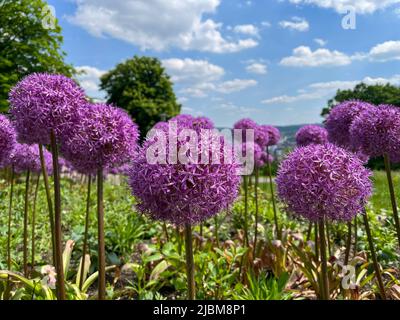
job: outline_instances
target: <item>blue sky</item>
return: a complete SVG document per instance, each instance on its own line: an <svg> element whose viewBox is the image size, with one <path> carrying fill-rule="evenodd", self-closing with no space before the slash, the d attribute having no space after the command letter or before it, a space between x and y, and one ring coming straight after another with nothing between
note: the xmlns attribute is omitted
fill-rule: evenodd
<svg viewBox="0 0 400 320"><path fill-rule="evenodd" d="M145 55L159 58L173 79L175 92L183 106L182 112L207 116L213 119L217 126L230 126L240 118L251 117L261 124L285 125L321 122L320 112L338 88L351 88L362 80L370 84L390 82L400 86L400 0L167 0L48 0L49 4L55 7L57 17L63 29L64 43L63 48L67 55L67 61L87 73L79 79L90 96L101 99L105 96L97 87L99 77L118 63L135 55ZM355 29L344 29L341 22L350 9L356 18Z"/></svg>

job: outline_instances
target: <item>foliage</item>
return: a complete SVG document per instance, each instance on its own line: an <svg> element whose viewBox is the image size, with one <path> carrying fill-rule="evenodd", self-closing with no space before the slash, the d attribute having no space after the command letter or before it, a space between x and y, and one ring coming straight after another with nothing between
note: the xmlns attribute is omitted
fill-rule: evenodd
<svg viewBox="0 0 400 320"><path fill-rule="evenodd" d="M160 62L157 58L144 57L135 56L135 57L117 65L114 69L102 76L100 88L107 92L107 102L115 104L120 107L127 110L137 124L139 125L142 136L156 123L162 120L165 120L179 114L181 107L175 96L170 78L166 73Z"/></svg>
<svg viewBox="0 0 400 320"><path fill-rule="evenodd" d="M249 187L249 229L250 247L243 246L243 201L237 201L231 212L220 214L217 220L211 219L203 223L201 234L199 225L194 228L194 257L196 268L197 299L315 299L319 289L316 280L319 262L314 256L312 237L310 242L306 242L308 223L279 211L278 215L284 231L282 241L274 240L273 214L268 184L262 183L259 187L259 239L255 257L252 256L252 240L254 236L254 180ZM107 265L117 266L108 275L107 298L112 299L186 299L186 269L183 231L167 224L168 240L161 223L152 221L134 211L135 199L130 196L125 180L118 176L110 176L105 183L105 217ZM96 189L92 190L90 201L89 251L90 263L85 264L88 270L86 281L93 279L92 285L85 285L83 290L78 290L79 268L82 253L86 192L86 181L77 175L65 175L62 180L62 192L64 243L68 244L65 259L69 267L66 271L66 284L68 299L96 299L97 240L96 221L94 215L96 203ZM12 275L13 288L11 294L13 299L55 299L54 291L43 288L40 268L51 261L47 206L44 189L40 187L37 205L36 266L28 280L17 271L22 269L22 223L24 187L24 176L18 176L15 186L12 228ZM342 289L343 269L341 265L347 233L346 224L340 223L330 225L331 244L333 248L329 266L331 297L337 299L375 299L377 289L368 253L368 245L361 218L358 218L358 230L357 253L354 257L352 247L350 263L356 269L356 288L348 290ZM383 270L384 280L389 297L398 297L399 260L392 218L385 172L375 172L374 177L375 192L367 208L379 262ZM8 186L4 173L0 173L0 212L7 212ZM0 214L0 251L5 252L7 237L7 214ZM0 271L0 291L4 292L9 271ZM5 254L0 256L0 270L6 268ZM394 184L399 184L400 174L394 173ZM216 234L216 221L219 229Z"/></svg>
<svg viewBox="0 0 400 320"><path fill-rule="evenodd" d="M0 36L0 112L5 112L9 106L7 100L10 89L23 77L34 72L53 72L71 76L74 72L72 67L64 62L65 53L60 50L63 39L61 35L61 28L55 19L53 29L47 29L43 27L42 22L45 17L49 12L45 10L46 2L43 0L7 0L2 2L0 12L1 29Z"/></svg>

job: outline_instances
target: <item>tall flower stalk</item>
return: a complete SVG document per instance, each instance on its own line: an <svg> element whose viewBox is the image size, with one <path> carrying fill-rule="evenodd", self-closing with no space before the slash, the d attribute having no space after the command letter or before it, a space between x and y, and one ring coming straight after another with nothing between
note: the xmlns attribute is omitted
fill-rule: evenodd
<svg viewBox="0 0 400 320"><path fill-rule="evenodd" d="M34 196L32 208L31 225L31 237L32 235L31 242L31 264L34 271L35 263L35 249L36 243L35 245L36 229L36 211L37 199L39 187L40 178L40 174L38 174L36 180L34 192Z"/></svg>
<svg viewBox="0 0 400 320"><path fill-rule="evenodd" d="M380 292L381 298L386 301L386 297L385 288L383 282L380 268L375 251L375 249L369 223L368 215L365 209L364 210L363 219L366 232L372 260L376 278L378 283L378 287Z"/></svg>
<svg viewBox="0 0 400 320"><path fill-rule="evenodd" d="M279 224L277 212L277 208L275 196L274 192L274 188L272 176L272 166L270 161L267 161L267 168L269 183L271 198L273 210L274 217L274 221L277 239L281 240L282 238L282 233ZM269 149L267 146L267 155L268 159L270 155L269 153Z"/></svg>
<svg viewBox="0 0 400 320"><path fill-rule="evenodd" d="M397 236L398 242L400 248L400 224L398 211L396 197L394 189L393 181L392 177L391 168L390 154L386 153L384 155L384 161L388 184L389 189L392 208Z"/></svg>
<svg viewBox="0 0 400 320"><path fill-rule="evenodd" d="M59 164L58 147L54 130L51 130L50 136L53 165L54 193L54 220L55 242L55 252L56 264L55 264L57 275L57 291L59 300L66 300L66 295L64 277L64 273L62 253L62 222L61 199L61 182Z"/></svg>
<svg viewBox="0 0 400 320"><path fill-rule="evenodd" d="M187 277L188 295L188 299L191 300L195 300L195 268L193 254L193 248L192 231L191 224L186 222L185 227L185 249L186 263Z"/></svg>
<svg viewBox="0 0 400 320"><path fill-rule="evenodd" d="M28 278L28 227L29 205L29 200L30 174L30 170L28 170L26 174L25 186L24 205L23 229L23 264L24 276Z"/></svg>
<svg viewBox="0 0 400 320"><path fill-rule="evenodd" d="M98 270L99 274L98 287L98 300L105 300L106 288L105 267L106 263L105 258L105 250L104 227L104 210L103 187L103 169L99 167L97 174L97 211L98 233Z"/></svg>
<svg viewBox="0 0 400 320"><path fill-rule="evenodd" d="M319 236L320 240L320 246L321 268L321 277L322 281L321 285L322 288L320 293L321 295L321 299L324 300L329 300L330 297L329 284L327 265L326 245L325 230L325 223L323 219L321 219L318 223Z"/></svg>
<svg viewBox="0 0 400 320"><path fill-rule="evenodd" d="M39 144L39 149L41 168L45 190L48 208L49 223L51 235L52 253L52 259L54 267L56 264L56 255L55 257L56 252L55 247L56 247L55 240L55 229L54 214L52 198L51 194L49 181L48 176L46 163L44 155L43 146L42 144Z"/></svg>
<svg viewBox="0 0 400 320"><path fill-rule="evenodd" d="M88 233L90 214L90 209L91 187L92 177L89 173L88 178L87 192L86 207L85 222L84 233L84 237L82 251L82 258L80 274L79 285L80 290L82 290L84 275L86 256L88 245Z"/></svg>

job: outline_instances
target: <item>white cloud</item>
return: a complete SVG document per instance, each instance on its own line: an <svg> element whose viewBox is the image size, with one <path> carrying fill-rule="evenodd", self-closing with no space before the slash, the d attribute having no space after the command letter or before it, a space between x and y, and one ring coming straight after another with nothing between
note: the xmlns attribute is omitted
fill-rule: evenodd
<svg viewBox="0 0 400 320"><path fill-rule="evenodd" d="M314 41L316 43L320 46L322 47L326 46L327 42L326 40L319 38L315 38Z"/></svg>
<svg viewBox="0 0 400 320"><path fill-rule="evenodd" d="M381 9L384 9L392 5L400 2L400 0L289 0L289 2L296 4L305 4L314 5L318 6L322 8L333 9L339 13L343 13L350 6L355 8L357 14L369 14Z"/></svg>
<svg viewBox="0 0 400 320"><path fill-rule="evenodd" d="M261 22L261 26L262 26L266 28L268 28L272 26L272 24L268 21L263 21Z"/></svg>
<svg viewBox="0 0 400 320"><path fill-rule="evenodd" d="M101 91L99 87L100 81L100 77L106 73L106 71L98 69L94 67L90 66L80 66L76 67L77 72L82 72L82 74L78 75L77 78L80 84L85 91L88 96L96 100L104 100L105 96L105 93Z"/></svg>
<svg viewBox="0 0 400 320"><path fill-rule="evenodd" d="M246 89L257 85L257 81L250 79L233 79L235 80L226 81L219 84L215 89L215 91L226 94L245 90Z"/></svg>
<svg viewBox="0 0 400 320"><path fill-rule="evenodd" d="M285 21L280 21L279 24L282 28L294 30L302 32L308 31L309 29L309 24L307 20L303 18L297 17L292 17L291 21L283 20Z"/></svg>
<svg viewBox="0 0 400 320"><path fill-rule="evenodd" d="M245 24L243 25L238 25L233 28L233 30L235 33L249 35L258 37L259 35L259 29L255 26L251 24Z"/></svg>
<svg viewBox="0 0 400 320"><path fill-rule="evenodd" d="M184 59L175 59L168 59L162 60L162 64L166 69L168 74L172 76L172 81L177 83L181 82L193 84L197 84L203 82L207 82L219 80L223 76L225 72L223 68L219 66L212 64L205 60L193 60L188 58Z"/></svg>
<svg viewBox="0 0 400 320"><path fill-rule="evenodd" d="M210 92L226 94L241 91L253 86L257 85L257 81L250 79L236 79L224 81L222 79L225 73L224 69L205 60L181 59L174 58L162 60L162 64L166 68L167 72L175 83L180 86L179 93L180 93L186 96L197 98L204 98L208 96Z"/></svg>
<svg viewBox="0 0 400 320"><path fill-rule="evenodd" d="M379 77L378 78L366 77L362 80L348 81L340 81L320 82L311 84L304 89L299 90L299 94L290 96L286 95L278 96L263 100L262 103L265 104L288 104L303 101L327 99L331 98L335 94L338 89L344 90L349 89L353 89L358 83L362 82L368 85L384 84L389 83L396 85L400 85L400 73L389 78L385 78Z"/></svg>
<svg viewBox="0 0 400 320"><path fill-rule="evenodd" d="M150 49L160 51L175 47L185 50L195 50L219 53L235 52L257 46L259 44L253 39L226 40L221 33L222 24L210 19L204 19L203 15L215 13L221 0L204 0L200 1L190 0L172 0L168 1L156 0L127 0L75 0L77 8L73 16L68 17L69 21L85 29L94 36L99 37L107 36L125 41L138 46L143 50Z"/></svg>
<svg viewBox="0 0 400 320"><path fill-rule="evenodd" d="M312 51L309 47L305 46L301 46L293 49L293 55L288 57L283 58L279 63L284 66L295 67L309 67L332 66L340 66L349 65L351 62L351 57L350 57L343 53L338 51L331 51L327 49L322 49L322 48Z"/></svg>
<svg viewBox="0 0 400 320"><path fill-rule="evenodd" d="M246 70L248 73L261 74L266 74L267 72L267 67L265 64L261 63L254 62L254 63L249 64L246 68Z"/></svg>
<svg viewBox="0 0 400 320"><path fill-rule="evenodd" d="M400 60L400 41L388 41L377 45L371 49L368 55L371 60L377 61L384 62L392 60Z"/></svg>

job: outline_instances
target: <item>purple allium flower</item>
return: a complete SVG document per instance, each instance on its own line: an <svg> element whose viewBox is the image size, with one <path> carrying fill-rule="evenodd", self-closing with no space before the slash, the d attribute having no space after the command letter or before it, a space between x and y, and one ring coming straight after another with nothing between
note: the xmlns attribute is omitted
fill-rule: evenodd
<svg viewBox="0 0 400 320"><path fill-rule="evenodd" d="M350 127L354 119L362 112L368 109L374 108L376 107L371 104L356 100L351 100L339 104L334 107L330 112L325 124L325 128L327 129L329 142L331 142L341 147L351 150L352 146L350 139Z"/></svg>
<svg viewBox="0 0 400 320"><path fill-rule="evenodd" d="M85 95L83 90L72 80L62 75L39 73L35 73L26 77L22 80L11 90L9 98L10 105L10 112L14 121L16 130L18 135L18 141L30 144L49 144L50 141L49 136L52 128L58 136L65 134L68 129L76 120L76 116L78 107L85 103Z"/></svg>
<svg viewBox="0 0 400 320"><path fill-rule="evenodd" d="M3 163L7 162L16 144L16 134L14 128L11 123L7 117L0 114L0 165Z"/></svg>
<svg viewBox="0 0 400 320"><path fill-rule="evenodd" d="M261 130L266 131L268 134L268 142L267 146L272 146L278 144L279 140L281 139L281 135L279 129L273 126L267 125L261 125Z"/></svg>
<svg viewBox="0 0 400 320"><path fill-rule="evenodd" d="M99 168L114 167L118 166L130 161L135 156L137 149L137 142L139 135L137 126L131 119L127 113L121 109L111 106L103 104L93 104L79 109L78 115L80 120L74 127L73 132L61 145L61 151L65 158L72 163L75 168L82 173L91 174L95 173Z"/></svg>
<svg viewBox="0 0 400 320"><path fill-rule="evenodd" d="M313 221L325 218L330 220L349 221L355 216L362 211L364 206L372 192L372 184L369 178L372 174L355 155L348 151L335 145L329 143L324 145L313 144L305 147L296 148L281 164L276 179L279 197L285 204L289 211Z"/></svg>
<svg viewBox="0 0 400 320"><path fill-rule="evenodd" d="M355 118L350 128L350 134L353 147L360 150L365 154L371 157L377 157L388 153L395 163L400 157L400 110L396 107L388 105L381 105L376 108L371 108L364 111Z"/></svg>
<svg viewBox="0 0 400 320"><path fill-rule="evenodd" d="M190 128L194 119L194 117L190 115L186 114L180 114L170 119L169 122L177 122L178 126L182 126Z"/></svg>
<svg viewBox="0 0 400 320"><path fill-rule="evenodd" d="M198 117L193 119L192 124L193 129L199 132L203 129L208 130L214 129L215 127L214 123L208 118L206 117Z"/></svg>
<svg viewBox="0 0 400 320"><path fill-rule="evenodd" d="M240 120L234 124L234 129L240 130L244 130L242 132L242 142L245 143L246 141L246 130L253 130L254 132L254 141L263 149L268 145L269 141L269 135L267 131L262 129L261 125L260 127L254 120L247 118L245 118Z"/></svg>
<svg viewBox="0 0 400 320"><path fill-rule="evenodd" d="M169 221L177 225L181 225L186 223L195 224L205 220L230 206L238 195L240 180L238 173L239 165L234 159L231 164L223 158L223 153L220 153L220 164L212 163L200 163L193 162L186 164L169 162L169 142L167 135L165 150L167 164L150 164L146 156L146 152L154 140L150 139L144 143L133 163L130 173L129 183L133 194L138 200L138 210L157 220ZM193 123L187 122L180 122L178 132L183 129L193 129ZM201 136L196 147L200 150Z"/></svg>
<svg viewBox="0 0 400 320"><path fill-rule="evenodd" d="M22 144L17 143L11 155L9 164L13 166L15 173L21 173L29 170L29 171L37 173L41 173L41 167L39 149L38 145L34 145ZM48 174L51 174L53 170L52 161L52 155L47 149L43 149L43 153L46 167Z"/></svg>
<svg viewBox="0 0 400 320"><path fill-rule="evenodd" d="M325 128L322 127L317 125L306 125L299 129L296 134L296 142L298 146L306 146L312 144L324 144L328 142L328 134Z"/></svg>

